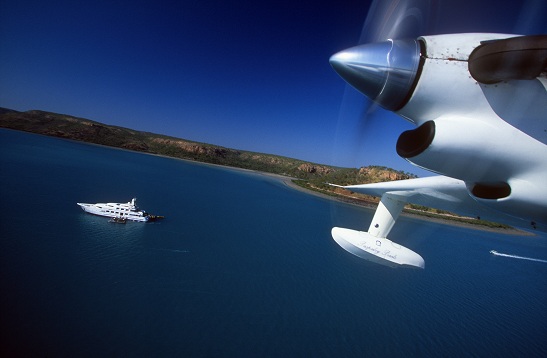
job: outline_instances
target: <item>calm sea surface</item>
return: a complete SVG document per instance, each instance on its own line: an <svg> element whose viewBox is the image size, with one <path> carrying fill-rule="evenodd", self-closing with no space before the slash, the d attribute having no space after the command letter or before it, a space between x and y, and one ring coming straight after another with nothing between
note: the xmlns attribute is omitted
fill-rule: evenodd
<svg viewBox="0 0 547 358"><path fill-rule="evenodd" d="M329 235L333 225L365 230L374 212L301 193L267 176L0 129L0 355L37 357L162 356L253 357L378 357L547 356L547 262L493 256L488 252L493 249L503 253L547 260L547 236L514 236L489 233L401 217L390 238L420 253L426 261L426 270L394 269L360 260L339 248ZM146 211L167 216L163 222L112 224L106 219L84 213L75 202L127 202L134 196Z"/></svg>

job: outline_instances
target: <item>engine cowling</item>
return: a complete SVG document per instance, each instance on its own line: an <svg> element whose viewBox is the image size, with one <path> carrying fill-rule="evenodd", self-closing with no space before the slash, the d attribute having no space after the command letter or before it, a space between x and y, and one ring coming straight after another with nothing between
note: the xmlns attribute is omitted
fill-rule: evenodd
<svg viewBox="0 0 547 358"><path fill-rule="evenodd" d="M542 212L547 199L547 194L540 188L534 187L534 183L541 183L541 177L545 175L541 157L544 152L543 144L524 139L526 135L503 121L495 124L478 120L455 118L425 122L415 129L402 133L397 142L397 153L412 163L428 170L465 181L470 197L485 205L513 214L518 217L527 216L532 221L547 222L547 213ZM532 143L524 146L523 143Z"/></svg>
<svg viewBox="0 0 547 358"><path fill-rule="evenodd" d="M427 121L415 129L402 133L397 142L397 153L414 164L432 171L469 182L504 182L525 167L533 163L533 154L521 151L521 147L514 142L522 133L509 126L503 126L502 120L497 126L482 121L457 118L431 121Z"/></svg>

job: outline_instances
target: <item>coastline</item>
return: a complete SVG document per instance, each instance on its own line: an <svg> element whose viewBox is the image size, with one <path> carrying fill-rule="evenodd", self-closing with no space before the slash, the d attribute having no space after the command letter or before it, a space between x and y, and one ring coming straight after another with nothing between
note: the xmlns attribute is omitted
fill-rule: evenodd
<svg viewBox="0 0 547 358"><path fill-rule="evenodd" d="M467 228L475 230L511 235L524 236L535 236L535 234L533 233L514 228L495 228L477 224L468 223L437 217L432 217L406 212L402 212L400 215L420 220L446 225ZM266 175L278 178L280 180L286 185L291 188L305 193L317 196L329 200L331 200L346 204L368 209L375 211L377 206L360 203L347 199L346 201L343 197L326 195L316 191L308 190L294 183L292 178L274 174L264 173Z"/></svg>
<svg viewBox="0 0 547 358"><path fill-rule="evenodd" d="M228 166L219 164L207 163L189 159L173 157L161 154L142 152L124 148L115 147L93 143L74 140L73 141L110 148L134 152L159 157L184 161L189 163L226 169L254 175L265 176L276 180L290 188L309 195L313 195L321 198L375 211L376 205L360 203L338 196L334 196L328 195L301 187L293 182L296 178L278 174L249 169ZM526 236L536 236L533 233L514 228L506 228L508 229L488 227L483 225L461 222L453 220L426 216L402 211L401 215L425 221L446 225L467 228L480 231L497 233L509 235Z"/></svg>
<svg viewBox="0 0 547 358"><path fill-rule="evenodd" d="M314 195L321 198L359 207L369 209L373 211L376 209L376 205L356 202L348 198L328 195L301 187L293 182L296 178L278 174L249 169L234 167L225 165L202 162L195 160L183 158L179 158L161 154L147 152L107 145L67 138L56 137L40 133L26 132L27 133L76 142L96 146L132 152L171 159L184 161L190 163L227 169L249 174L266 176L275 179L290 188L310 195ZM466 223L439 217L431 217L402 211L401 215L421 220L447 225L462 227L477 230L511 235L526 236L535 236L534 232L529 232L514 228L494 228L478 224ZM1 129L12 131L21 131L16 129L2 127Z"/></svg>

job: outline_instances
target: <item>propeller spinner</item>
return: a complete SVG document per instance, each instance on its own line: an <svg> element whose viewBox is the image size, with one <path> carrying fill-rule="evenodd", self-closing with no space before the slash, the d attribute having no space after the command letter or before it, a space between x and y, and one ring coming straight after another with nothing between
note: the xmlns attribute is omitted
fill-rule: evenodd
<svg viewBox="0 0 547 358"><path fill-rule="evenodd" d="M344 50L330 57L330 64L341 77L363 94L386 109L396 111L404 106L412 94L413 89L419 77L420 67L420 43L416 40L390 40L382 42L362 45Z"/></svg>

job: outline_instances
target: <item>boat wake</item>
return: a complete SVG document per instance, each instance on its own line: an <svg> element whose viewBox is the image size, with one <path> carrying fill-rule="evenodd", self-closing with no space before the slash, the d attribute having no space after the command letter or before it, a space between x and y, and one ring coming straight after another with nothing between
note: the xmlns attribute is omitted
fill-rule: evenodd
<svg viewBox="0 0 547 358"><path fill-rule="evenodd" d="M188 253L191 251L187 250L172 249L162 248L152 248L152 250L159 251L175 252L178 253Z"/></svg>
<svg viewBox="0 0 547 358"><path fill-rule="evenodd" d="M496 256L499 256L512 258L531 261L547 263L547 260L533 258L520 256L501 253L500 253L494 250L491 250L490 253Z"/></svg>

